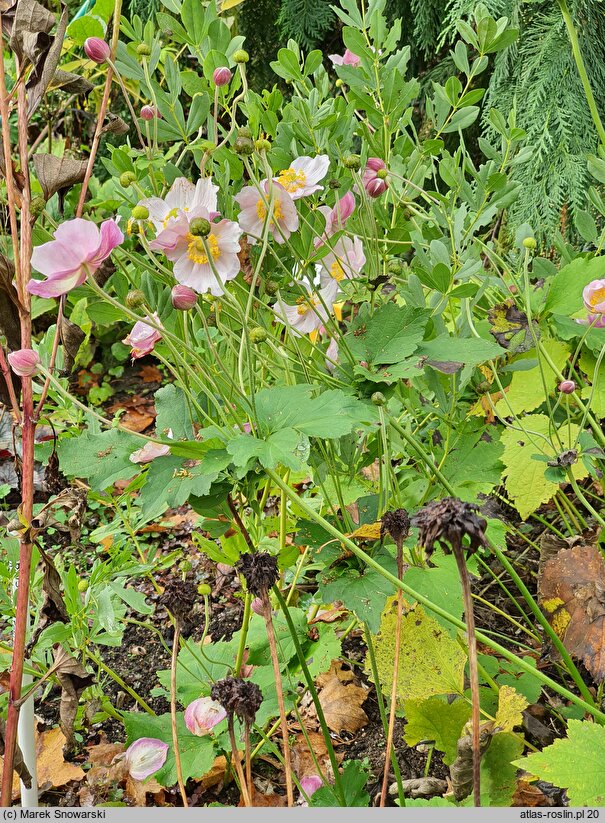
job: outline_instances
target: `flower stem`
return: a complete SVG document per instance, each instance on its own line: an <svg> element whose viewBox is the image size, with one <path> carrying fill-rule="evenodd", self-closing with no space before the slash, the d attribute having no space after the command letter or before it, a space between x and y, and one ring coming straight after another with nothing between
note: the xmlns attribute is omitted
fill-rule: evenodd
<svg viewBox="0 0 605 823"><path fill-rule="evenodd" d="M171 662L170 681L170 701L172 738L174 751L177 780L184 808L188 808L188 801L183 777L180 753L178 741L177 722L176 699L176 679L177 663L179 648L180 629L177 621L174 631Z"/></svg>

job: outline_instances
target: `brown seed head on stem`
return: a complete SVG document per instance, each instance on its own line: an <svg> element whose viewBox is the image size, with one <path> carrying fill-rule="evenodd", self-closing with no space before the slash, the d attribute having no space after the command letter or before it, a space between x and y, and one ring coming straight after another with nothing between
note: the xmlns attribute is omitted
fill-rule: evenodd
<svg viewBox="0 0 605 823"><path fill-rule="evenodd" d="M279 575L277 558L265 552L258 552L253 554L249 553L243 554L238 562L237 567L238 571L243 575L248 589L255 597L259 597L268 592L271 587L278 581Z"/></svg>
<svg viewBox="0 0 605 823"><path fill-rule="evenodd" d="M477 507L471 504L452 497L447 497L440 500L432 501L412 518L412 525L419 527L419 543L425 550L429 559L432 554L436 543L441 546L446 554L462 548L464 537L467 536L470 544L467 550L467 556L473 553L479 548L486 545L485 530L487 526L487 521L477 513Z"/></svg>

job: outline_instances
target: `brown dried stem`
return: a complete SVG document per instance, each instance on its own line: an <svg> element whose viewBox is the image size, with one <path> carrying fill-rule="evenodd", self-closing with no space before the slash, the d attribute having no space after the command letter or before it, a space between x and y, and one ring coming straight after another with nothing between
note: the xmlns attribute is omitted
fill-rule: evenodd
<svg viewBox="0 0 605 823"><path fill-rule="evenodd" d="M261 597L263 611L273 667L282 734L284 763L288 807L292 807L294 803L293 786L289 738L282 683L275 633L272 618L271 606L268 593L266 590Z"/></svg>
<svg viewBox="0 0 605 823"><path fill-rule="evenodd" d="M245 807L251 807L252 804L246 781L238 753L235 737L234 726L234 717L231 712L228 716L228 728L232 752L232 758L234 765L240 784L240 790Z"/></svg>
<svg viewBox="0 0 605 823"><path fill-rule="evenodd" d="M467 636L469 660L469 675L471 692L472 712L472 740L473 762L473 794L475 807L481 807L480 778L481 753L480 748L480 704L477 656L477 644L475 632L475 623L470 581L463 550L461 545L453 545L453 551L457 564L462 587L464 609L467 628Z"/></svg>
<svg viewBox="0 0 605 823"><path fill-rule="evenodd" d="M175 759L177 780L184 808L188 808L188 802L183 778L180 752L178 744L177 719L176 702L176 675L180 633L180 628L176 620L172 650L170 683L171 685L170 693L171 697L171 721L172 737Z"/></svg>

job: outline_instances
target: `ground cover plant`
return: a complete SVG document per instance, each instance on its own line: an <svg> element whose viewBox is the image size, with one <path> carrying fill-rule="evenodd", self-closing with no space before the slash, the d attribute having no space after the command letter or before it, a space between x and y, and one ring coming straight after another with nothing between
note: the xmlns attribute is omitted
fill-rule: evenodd
<svg viewBox="0 0 605 823"><path fill-rule="evenodd" d="M573 17L562 0L557 8L595 142L583 159L590 186L578 225L586 245L577 247L533 224L499 231L524 200L523 167L542 150L518 124L521 99L503 111L483 103L489 68L516 47L518 29L480 4L452 19L451 76L441 82L413 75L400 21L388 22L384 0L343 0L331 9L340 23L341 50L329 56L289 40L273 55L249 55L233 1L165 0L152 19L123 15L119 0L71 10L28 0L0 0L4 55L0 67L2 236L0 241L2 497L1 614L2 804L242 806L600 806L604 798L605 564L602 551L605 388L604 131ZM274 77L266 88L249 83L248 64L263 57ZM490 124L487 138L473 129L480 119Z"/></svg>

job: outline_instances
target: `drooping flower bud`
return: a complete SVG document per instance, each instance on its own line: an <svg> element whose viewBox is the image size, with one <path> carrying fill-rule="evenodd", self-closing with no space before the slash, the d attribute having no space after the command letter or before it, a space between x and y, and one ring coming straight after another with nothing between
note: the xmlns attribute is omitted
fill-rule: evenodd
<svg viewBox="0 0 605 823"><path fill-rule="evenodd" d="M29 377L35 373L40 362L39 354L31 349L22 349L8 354L8 361L13 371L20 377Z"/></svg>
<svg viewBox="0 0 605 823"><path fill-rule="evenodd" d="M383 160L376 158L369 158L366 165L362 180L365 189L369 197L376 198L382 195L388 188L388 183L386 179L386 165Z"/></svg>
<svg viewBox="0 0 605 823"><path fill-rule="evenodd" d="M303 790L309 797L313 795L323 784L323 780L317 775L308 775L310 776L303 777L300 781L300 785Z"/></svg>
<svg viewBox="0 0 605 823"><path fill-rule="evenodd" d="M261 599L257 597L252 600L251 605L251 609L256 615L263 616L265 612L264 611L263 603Z"/></svg>
<svg viewBox="0 0 605 823"><path fill-rule="evenodd" d="M576 385L575 381L571 380L563 380L558 386L559 391L565 394L573 394L576 390Z"/></svg>
<svg viewBox="0 0 605 823"><path fill-rule="evenodd" d="M187 286L178 284L173 287L171 293L171 301L174 308L181 311L187 311L196 306L198 294L194 290Z"/></svg>
<svg viewBox="0 0 605 823"><path fill-rule="evenodd" d="M214 70L213 75L213 81L216 86L220 87L225 86L229 84L231 80L233 75L231 71L228 67L219 67Z"/></svg>
<svg viewBox="0 0 605 823"><path fill-rule="evenodd" d="M197 736L205 736L209 731L226 717L227 713L221 704L209 697L203 697L193 701L186 707L184 714L184 722L190 732Z"/></svg>
<svg viewBox="0 0 605 823"><path fill-rule="evenodd" d="M136 780L144 780L156 772L163 766L166 761L169 745L160 740L152 738L140 738L132 743L126 751L124 759L131 777Z"/></svg>
<svg viewBox="0 0 605 823"><path fill-rule="evenodd" d="M140 117L144 120L148 121L152 120L158 116L159 119L160 115L155 106L147 104L142 107L140 111Z"/></svg>
<svg viewBox="0 0 605 823"><path fill-rule="evenodd" d="M111 49L107 42L98 37L88 37L84 43L84 50L88 58L99 65L103 63L111 56Z"/></svg>

